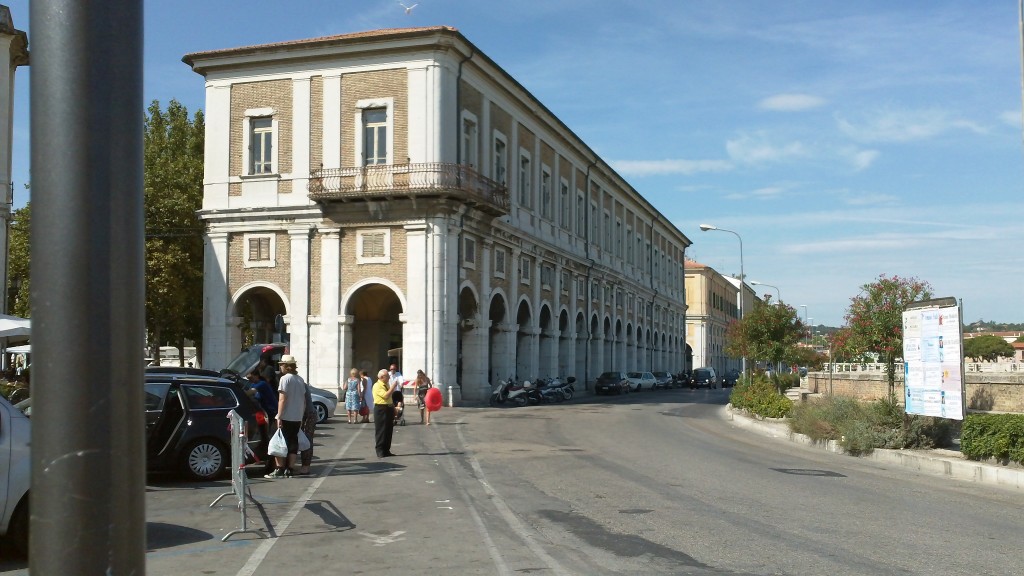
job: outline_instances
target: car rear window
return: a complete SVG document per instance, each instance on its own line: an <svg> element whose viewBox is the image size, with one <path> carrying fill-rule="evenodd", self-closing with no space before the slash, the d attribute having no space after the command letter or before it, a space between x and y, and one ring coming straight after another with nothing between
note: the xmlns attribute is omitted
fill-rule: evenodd
<svg viewBox="0 0 1024 576"><path fill-rule="evenodd" d="M630 372L626 374L628 378L641 378L642 374L639 372Z"/></svg>
<svg viewBox="0 0 1024 576"><path fill-rule="evenodd" d="M620 373L616 372L606 372L601 374L600 379L617 379L620 377Z"/></svg>
<svg viewBox="0 0 1024 576"><path fill-rule="evenodd" d="M699 369L694 372L695 377L708 377L710 376L710 372L706 370L703 370Z"/></svg>
<svg viewBox="0 0 1024 576"><path fill-rule="evenodd" d="M189 406L194 409L234 408L239 404L234 394L229 388L223 387L199 385L183 385L182 387L184 394Z"/></svg>

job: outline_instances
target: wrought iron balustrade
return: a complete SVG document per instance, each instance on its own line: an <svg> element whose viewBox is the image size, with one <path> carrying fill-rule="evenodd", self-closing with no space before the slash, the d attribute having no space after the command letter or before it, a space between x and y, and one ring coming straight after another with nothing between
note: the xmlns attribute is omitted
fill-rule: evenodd
<svg viewBox="0 0 1024 576"><path fill-rule="evenodd" d="M510 208L507 187L481 175L468 166L450 163L419 163L397 165L377 165L343 168L321 168L312 170L308 186L309 197L315 201L348 200L382 198L391 198L399 196L434 196L455 198L494 214L506 214Z"/></svg>

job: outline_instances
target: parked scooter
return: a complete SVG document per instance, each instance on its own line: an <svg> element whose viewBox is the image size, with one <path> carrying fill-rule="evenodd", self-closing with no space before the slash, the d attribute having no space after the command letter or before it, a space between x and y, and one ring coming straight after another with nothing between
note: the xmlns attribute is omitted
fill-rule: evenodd
<svg viewBox="0 0 1024 576"><path fill-rule="evenodd" d="M513 380L509 380L499 381L499 384L493 389L490 401L490 405L494 406L510 402L518 406L523 406L527 404L529 400L529 389L524 386L515 386Z"/></svg>

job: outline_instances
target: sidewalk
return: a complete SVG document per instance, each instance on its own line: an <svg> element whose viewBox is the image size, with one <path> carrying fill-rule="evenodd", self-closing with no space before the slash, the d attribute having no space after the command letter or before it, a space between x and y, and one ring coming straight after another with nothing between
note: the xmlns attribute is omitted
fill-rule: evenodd
<svg viewBox="0 0 1024 576"><path fill-rule="evenodd" d="M1017 490L1024 491L1024 468L968 460L958 451L940 449L928 450L907 450L878 449L859 457L887 464L901 466L924 473L949 477L955 479L997 485ZM733 409L728 405L722 408L721 416L738 426L771 437L782 438L796 443L817 447L830 452L841 454L846 453L836 441L816 442L805 435L792 432L785 421L768 419L764 420L754 418Z"/></svg>

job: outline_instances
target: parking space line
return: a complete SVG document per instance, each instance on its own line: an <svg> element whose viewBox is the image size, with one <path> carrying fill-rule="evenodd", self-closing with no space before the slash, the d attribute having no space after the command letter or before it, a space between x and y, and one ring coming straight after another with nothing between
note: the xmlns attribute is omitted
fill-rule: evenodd
<svg viewBox="0 0 1024 576"><path fill-rule="evenodd" d="M258 568L278 539L288 528L291 523L316 492L324 481L331 473L335 467L362 431L361 426L340 449L333 459L335 463L326 466L282 519L280 523L274 526L274 530L278 537L265 539L261 543L238 573L238 576L251 576Z"/></svg>

